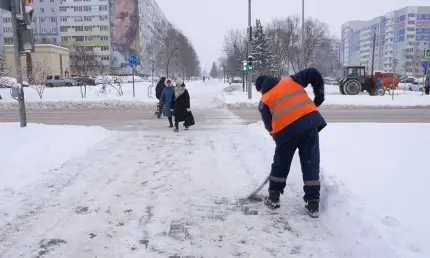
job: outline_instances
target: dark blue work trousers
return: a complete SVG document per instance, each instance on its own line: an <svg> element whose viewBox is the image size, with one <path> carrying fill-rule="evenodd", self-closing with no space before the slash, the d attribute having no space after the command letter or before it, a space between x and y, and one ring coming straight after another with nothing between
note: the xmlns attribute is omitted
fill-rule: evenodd
<svg viewBox="0 0 430 258"><path fill-rule="evenodd" d="M286 181L290 170L291 164L296 150L298 148L304 184L304 201L313 200L319 200L320 196L320 183L319 179L320 169L320 161L319 136L318 129L312 129L283 143L277 144L275 151L269 182L269 190L280 191L282 194L286 185Z"/></svg>

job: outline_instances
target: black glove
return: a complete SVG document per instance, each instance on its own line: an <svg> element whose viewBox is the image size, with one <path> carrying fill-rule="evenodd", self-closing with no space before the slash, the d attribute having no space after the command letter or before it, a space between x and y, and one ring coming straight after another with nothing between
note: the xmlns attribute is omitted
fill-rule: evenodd
<svg viewBox="0 0 430 258"><path fill-rule="evenodd" d="M315 105L318 107L324 102L324 97L322 97L316 96L314 100Z"/></svg>

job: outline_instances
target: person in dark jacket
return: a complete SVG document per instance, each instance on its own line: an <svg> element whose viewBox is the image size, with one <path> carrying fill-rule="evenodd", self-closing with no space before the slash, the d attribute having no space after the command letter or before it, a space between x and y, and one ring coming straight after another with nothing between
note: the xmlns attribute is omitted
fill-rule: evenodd
<svg viewBox="0 0 430 258"><path fill-rule="evenodd" d="M188 115L190 115L190 97L188 91L185 87L184 81L180 78L176 79L176 84L174 92L172 96L172 102L173 112L175 119L175 126L174 131L177 132L179 131L179 122L185 122L187 118ZM185 128L185 130L188 130L188 126L184 124Z"/></svg>
<svg viewBox="0 0 430 258"><path fill-rule="evenodd" d="M163 114L168 118L170 128L173 128L172 109L173 108L172 97L174 93L175 87L172 86L172 82L169 78L166 81L166 86L162 91L161 97L160 98L159 103L161 106L165 106Z"/></svg>
<svg viewBox="0 0 430 258"><path fill-rule="evenodd" d="M155 90L156 92L156 97L159 101L161 96L161 95L164 88L166 87L165 82L166 78L165 77L161 77L159 81L156 86Z"/></svg>
<svg viewBox="0 0 430 258"><path fill-rule="evenodd" d="M319 71L313 68L307 68L287 78L280 80L276 78L263 75L259 76L256 80L256 89L263 95L259 104L259 109L265 127L270 133L276 145L273 162L269 179L269 196L264 199L265 205L271 209L275 209L280 207L280 195L283 194L293 157L298 148L300 159L304 183L304 195L305 207L311 217L319 217L320 183L319 179L320 167L319 133L327 124L317 108L324 102L324 81ZM311 84L315 95L314 100L311 100L304 88Z"/></svg>

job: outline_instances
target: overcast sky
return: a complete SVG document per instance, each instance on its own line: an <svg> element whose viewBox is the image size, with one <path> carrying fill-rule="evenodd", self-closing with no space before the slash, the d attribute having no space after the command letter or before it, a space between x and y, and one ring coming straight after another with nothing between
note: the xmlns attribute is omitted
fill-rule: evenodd
<svg viewBox="0 0 430 258"><path fill-rule="evenodd" d="M201 64L208 73L213 61L217 61L221 51L225 34L232 28L246 28L247 24L248 7L248 0L156 0L168 20L181 30L192 42L199 56ZM305 17L311 17L316 18L328 24L332 35L340 37L340 28L342 23L351 20L366 20L406 6L426 5L430 5L430 0L316 0L305 0ZM291 15L301 15L302 0L252 0L252 20L254 24L256 18L261 19L263 24L276 17L285 17Z"/></svg>

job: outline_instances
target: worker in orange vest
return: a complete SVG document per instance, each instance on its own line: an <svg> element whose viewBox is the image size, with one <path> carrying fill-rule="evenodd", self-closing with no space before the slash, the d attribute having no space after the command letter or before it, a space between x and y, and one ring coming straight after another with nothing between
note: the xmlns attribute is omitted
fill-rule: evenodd
<svg viewBox="0 0 430 258"><path fill-rule="evenodd" d="M267 207L271 209L275 209L280 207L280 194L283 194L294 153L298 149L299 153L304 183L304 195L305 207L311 217L319 217L320 185L320 164L319 133L327 124L317 108L324 102L324 81L319 71L313 68L307 68L287 78L280 80L271 76L260 75L256 80L256 88L262 95L259 108L265 127L273 138L276 144L273 162L269 179L269 196L265 198L264 202ZM311 100L304 88L308 86L311 83L315 96L314 100Z"/></svg>

